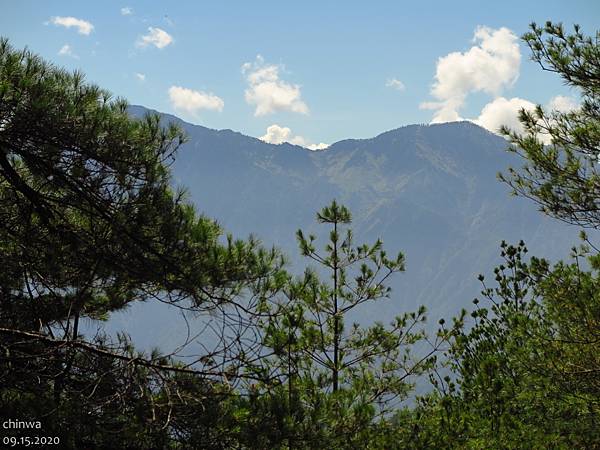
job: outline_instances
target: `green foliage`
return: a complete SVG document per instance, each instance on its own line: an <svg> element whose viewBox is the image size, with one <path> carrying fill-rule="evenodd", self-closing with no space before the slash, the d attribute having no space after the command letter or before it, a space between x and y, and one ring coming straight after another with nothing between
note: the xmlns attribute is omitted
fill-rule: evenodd
<svg viewBox="0 0 600 450"><path fill-rule="evenodd" d="M4 39L0 44L0 175L2 259L11 267L10 261L22 261L11 275L13 286L20 289L26 284L36 298L38 315L46 311L49 317L39 317L39 324L44 325L65 317L66 312L99 317L134 300L154 296L159 290L192 299L196 306L216 297L219 301L237 294L247 280L254 280L267 272L276 255L258 251L258 243L228 240L225 246L219 243L221 231L214 221L196 215L192 206L184 201L184 193L171 190L167 164L185 137L176 126L161 127L158 115L150 115L142 120L133 120L127 114L125 101L111 98L109 93L85 82L81 73L71 74L52 66L27 51L14 51Z"/></svg>
<svg viewBox="0 0 600 450"><path fill-rule="evenodd" d="M176 126L163 127L157 115L135 120L128 116L125 102L84 81L80 73L70 74L49 64L27 51L15 51L6 40L0 41L0 266L0 410L2 417L43 421L45 434L60 434L63 448L195 448L212 449L343 448L600 449L600 253L585 233L585 245L573 250L571 261L553 265L541 258L526 259L526 246L502 244L503 263L495 269L491 286L482 275L483 291L469 316L465 310L447 327L443 319L433 343L423 333L424 309L397 317L388 324L357 325L348 322L390 295L389 278L405 269L403 253L389 258L380 239L371 245L354 245L350 210L334 201L317 213L317 221L329 228L328 241L319 252L316 237L297 231L300 252L315 265L296 278L281 269L283 262L277 251L262 249L257 241L226 238L215 222L197 214L181 192L171 188L168 164L185 137ZM572 35L565 34L561 26L550 23L523 36L537 62L580 91L583 105L573 112L520 112L525 134L503 130L526 165L502 177L518 194L533 198L548 215L595 230L600 224L598 163L600 143L600 53L596 39L585 37L577 27ZM210 312L221 328L219 351L207 352L189 366L157 351L147 355L136 351L125 336L85 338L79 331L80 318L103 319L132 302L152 299L197 312ZM428 373L435 391L417 399L414 407L402 407L416 376ZM437 365L437 352L448 342L445 362ZM431 347L418 357L410 350L427 342Z"/></svg>
<svg viewBox="0 0 600 450"><path fill-rule="evenodd" d="M254 395L249 398L250 436L268 440L248 444L253 448L371 448L391 411L406 397L411 388L410 381L425 370L435 349L419 358L412 358L411 348L425 337L420 325L425 319L423 307L417 312L397 317L387 326L378 322L366 328L355 323L346 328L348 314L357 314L361 309L389 296L391 290L385 283L394 274L404 270L404 256L400 253L394 258L388 257L379 239L372 245L354 245L352 231L348 227L351 222L351 213L334 201L317 214L317 221L330 226L329 238L322 253L316 250L316 237L297 231L298 243L302 254L318 265L319 270L308 268L302 277L289 277L280 295L275 298L268 319L263 321L264 334L263 343L265 357L255 371L269 377L266 382L250 387ZM320 273L328 275L328 281L321 280ZM254 426L267 427L261 431Z"/></svg>
<svg viewBox="0 0 600 450"><path fill-rule="evenodd" d="M532 50L532 59L540 64L544 69L557 73L565 83L576 89L582 97L581 107L571 112L545 111L539 105L534 112L521 111L520 119L526 133L519 134L504 127L503 131L513 144L512 151L523 157L525 164L521 170L509 169L509 174L500 176L518 193L536 201L545 213L568 222L586 227L597 228L600 223L600 176L598 172L600 133L600 49L598 45L599 33L593 38L584 36L577 25L573 34L565 34L562 25L548 22L545 27L531 26L531 31L522 37Z"/></svg>
<svg viewBox="0 0 600 450"><path fill-rule="evenodd" d="M426 442L447 440L452 448L598 448L600 441L597 424L600 417L600 385L595 375L600 369L598 354L598 325L600 321L599 272L585 272L580 269L580 254L571 264L559 263L552 268L547 261L533 257L526 263L523 257L527 250L522 243L515 247L502 243L502 255L505 262L495 269L495 287L484 286L482 294L490 308L475 300L475 310L470 314L474 322L468 325L466 314L456 318L449 361L454 377L432 378L439 392L424 399L414 413L418 418L423 410L431 418L418 424L420 438Z"/></svg>
<svg viewBox="0 0 600 450"><path fill-rule="evenodd" d="M533 257L528 261L524 260L527 250L521 241L516 247L502 243L503 263L494 270L494 286L489 286L482 275L484 304L476 298L474 311L468 316L464 310L450 329L441 330L453 336L447 362L450 373L438 367L430 374L437 391L421 399L415 410L398 413L406 426L396 428L399 440L412 441L415 448L442 448L503 449L524 448L589 449L600 448L600 383L600 336L599 255L586 233L581 233L586 244L573 249L572 262L560 262L552 266L545 260ZM600 143L599 99L600 75L600 54L598 40L583 36L577 26L573 35L566 35L561 25L547 23L543 29L534 25L523 38L531 48L534 59L545 69L558 73L566 83L578 89L584 101L579 109L568 113L546 112L539 106L534 112L522 111L520 117L526 133L520 134L504 129L512 144L511 150L524 158L525 166L519 171L510 168L509 175L500 177L512 186L516 194L532 198L549 215L580 226L597 229L600 224L598 162Z"/></svg>
<svg viewBox="0 0 600 450"><path fill-rule="evenodd" d="M228 404L216 401L227 386L220 383L224 373L235 375L237 346L229 345L216 365L216 354L200 355L193 368L187 368L157 353L149 355L136 353L125 338L110 342L105 336L81 336L79 323L83 318L106 319L109 314L134 302L151 299L198 312L211 311L214 315L239 313L235 301L242 293L251 299L261 298L277 276L282 261L277 252L262 249L254 239L243 241L224 236L215 221L197 215L182 191L171 188L168 165L185 137L178 127L162 125L157 114L136 120L128 116L126 102L85 81L81 73L70 73L57 68L28 51L14 50L6 40L0 40L0 265L0 411L3 418L29 418L43 421L45 433L63 435L64 447L162 448L181 432L173 426L184 422L192 407L207 411L206 417L196 411L196 424L212 429L218 408ZM182 376L192 377L192 383L183 382Z"/></svg>

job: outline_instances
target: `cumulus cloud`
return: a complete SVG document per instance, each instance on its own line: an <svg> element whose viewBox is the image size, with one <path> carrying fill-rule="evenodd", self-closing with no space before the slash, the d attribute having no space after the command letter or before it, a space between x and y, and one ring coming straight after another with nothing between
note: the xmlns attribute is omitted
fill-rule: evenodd
<svg viewBox="0 0 600 450"><path fill-rule="evenodd" d="M162 29L153 27L148 27L148 34L140 36L136 44L139 47L144 48L150 45L152 45L157 48L161 49L169 45L174 41L171 35Z"/></svg>
<svg viewBox="0 0 600 450"><path fill-rule="evenodd" d="M478 118L472 121L475 123L487 129L492 132L497 133L502 126L506 126L511 129L518 132L523 132L523 128L518 118L520 109L531 110L535 109L536 105L528 100L516 97L509 99L503 97L499 97L484 106Z"/></svg>
<svg viewBox="0 0 600 450"><path fill-rule="evenodd" d="M436 110L430 123L439 123L457 121L464 120L459 114L457 110L463 105L463 101L453 100L447 100L444 102L424 102L420 104L420 109Z"/></svg>
<svg viewBox="0 0 600 450"><path fill-rule="evenodd" d="M435 80L430 93L437 101L421 103L421 108L435 110L432 122L442 122L460 120L459 110L463 105L468 94L475 92L484 92L494 96L499 96L504 89L512 86L518 78L521 58L517 35L507 28L492 29L487 27L478 27L475 31L473 41L474 45L466 52L453 52L438 59L436 69Z"/></svg>
<svg viewBox="0 0 600 450"><path fill-rule="evenodd" d="M318 144L311 144L306 147L307 148L311 150L323 150L329 147L329 145L324 143L320 143Z"/></svg>
<svg viewBox="0 0 600 450"><path fill-rule="evenodd" d="M142 73L135 73L136 78L140 81L143 82L145 81L146 77L146 75Z"/></svg>
<svg viewBox="0 0 600 450"><path fill-rule="evenodd" d="M187 113L194 116L202 110L211 110L222 111L224 107L224 101L219 97L213 94L194 90L178 86L171 86L168 91L168 92L172 107L179 112Z"/></svg>
<svg viewBox="0 0 600 450"><path fill-rule="evenodd" d="M261 116L280 111L289 111L304 114L309 114L309 109L305 102L301 99L301 90L299 85L288 83L280 79L279 71L283 69L282 65L266 64L262 57L258 55L254 63L245 63L242 67L242 72L245 76L249 87L245 91L245 98L247 103L256 106L254 116Z"/></svg>
<svg viewBox="0 0 600 450"><path fill-rule="evenodd" d="M93 24L85 20L80 19L73 17L68 17L54 16L56 17L51 17L50 22L57 26L62 26L68 28L76 28L78 33L84 35L88 35L92 32L94 28Z"/></svg>
<svg viewBox="0 0 600 450"><path fill-rule="evenodd" d="M293 135L292 130L288 127L284 127L274 124L267 128L266 134L258 138L265 142L273 144L280 144L286 142L313 150L321 150L327 148L329 144L322 143L316 144L312 144L303 137L298 135Z"/></svg>
<svg viewBox="0 0 600 450"><path fill-rule="evenodd" d="M122 7L120 11L122 16L131 15L133 14L133 8L129 7Z"/></svg>
<svg viewBox="0 0 600 450"><path fill-rule="evenodd" d="M403 82L396 78L391 78L386 81L386 87L389 87L395 89L399 91L403 91L405 90L405 86Z"/></svg>
<svg viewBox="0 0 600 450"><path fill-rule="evenodd" d="M63 56L68 56L73 58L78 59L78 56L73 52L72 47L68 44L66 44L62 46L58 52L58 55Z"/></svg>
<svg viewBox="0 0 600 450"><path fill-rule="evenodd" d="M548 102L547 109L551 111L556 111L562 113L567 113L575 110L579 108L580 106L576 100L571 97L558 95L554 97Z"/></svg>
<svg viewBox="0 0 600 450"><path fill-rule="evenodd" d="M273 144L280 144L284 142L288 142L292 134L291 129L287 127L282 127L276 124L273 124L267 128L266 134L258 138L265 142Z"/></svg>
<svg viewBox="0 0 600 450"><path fill-rule="evenodd" d="M523 133L524 129L518 118L520 110L523 109L530 111L536 108L535 104L527 100L516 97L509 99L502 97L498 97L484 106L480 114L473 122L487 129L492 132L497 133L502 126L506 126L510 129L519 133ZM570 97L558 95L552 98L546 105L544 109L548 112L555 112L566 113L575 110L580 106L574 98ZM551 136L541 133L536 137L546 144L551 143Z"/></svg>

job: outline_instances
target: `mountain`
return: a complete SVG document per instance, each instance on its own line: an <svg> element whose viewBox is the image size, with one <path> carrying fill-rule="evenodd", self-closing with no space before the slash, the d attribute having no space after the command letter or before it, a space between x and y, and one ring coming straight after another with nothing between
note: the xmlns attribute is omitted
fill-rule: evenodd
<svg viewBox="0 0 600 450"><path fill-rule="evenodd" d="M565 258L576 240L576 230L542 215L531 201L510 196L510 188L496 179L496 173L520 165L520 160L506 151L507 141L470 122L460 122L432 125L410 125L383 133L371 139L349 139L337 142L324 151L314 151L288 144L272 145L230 130L214 130L188 123L164 113L163 120L179 123L189 135L189 141L181 147L173 167L174 182L186 187L198 210L216 219L235 236L244 237L252 233L268 245L276 245L288 254L294 271L300 272L306 263L298 255L294 232L300 227L326 239L326 228L315 223L315 212L334 198L351 208L356 243L371 242L380 236L389 254L404 251L408 270L394 279L391 299L365 308L357 320L388 320L395 314L416 309L420 305L427 305L431 324L443 317L448 318L469 307L482 288L476 277L481 273L490 276L499 259L500 241L517 242L523 238L532 253L552 259ZM182 332L165 318L158 305L138 305L113 318L109 328L126 327L137 342L177 342ZM140 116L149 110L133 105L131 115Z"/></svg>

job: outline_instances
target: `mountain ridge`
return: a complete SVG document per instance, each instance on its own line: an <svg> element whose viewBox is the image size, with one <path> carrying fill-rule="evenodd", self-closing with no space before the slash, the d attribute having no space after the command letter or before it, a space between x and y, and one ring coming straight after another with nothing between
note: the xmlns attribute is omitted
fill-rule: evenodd
<svg viewBox="0 0 600 450"><path fill-rule="evenodd" d="M139 117L145 113L154 113L169 121L173 121L177 123L182 124L186 127L192 127L223 134L230 134L245 137L278 148L298 148L310 152L320 153L329 150L336 145L351 142L371 141L382 137L409 129L445 127L460 127L471 128L479 130L486 134L497 137L498 135L468 120L438 123L406 124L380 133L374 136L365 138L347 138L334 142L323 149L313 150L303 146L286 142L278 144L269 143L260 139L229 128L220 129L216 129L189 122L173 114L163 112L150 108L135 104L128 107L129 112L135 117Z"/></svg>
<svg viewBox="0 0 600 450"><path fill-rule="evenodd" d="M449 318L468 306L480 290L478 273L490 274L499 261L499 245L502 240L514 242L524 239L533 253L553 259L565 257L576 240L576 230L548 218L536 211L535 205L525 199L510 197L510 187L496 180L496 173L521 163L516 156L507 152L507 140L469 122L403 126L366 139L345 139L334 143L326 150L314 151L289 144L270 144L231 130L216 130L188 123L172 115L162 115L165 121L176 119L189 136L189 141L182 145L171 168L175 182L186 187L199 211L218 220L225 230L241 237L253 234L266 244L278 246L291 258L290 270L298 274L306 264L298 254L294 236L298 227L322 237L328 232L315 222L315 212L335 198L353 212L353 226L357 244L382 237L389 254L404 251L408 270L392 282L392 300L381 303L377 308L361 310L355 320L387 320L400 312L415 310L421 303L428 307L434 323L441 317ZM112 324L126 323L138 340L149 341L148 331L131 323L127 312ZM148 321L156 321L154 309L144 306L134 310ZM168 342L179 339L166 322L155 327L163 329ZM129 111L137 117L150 111L138 106Z"/></svg>

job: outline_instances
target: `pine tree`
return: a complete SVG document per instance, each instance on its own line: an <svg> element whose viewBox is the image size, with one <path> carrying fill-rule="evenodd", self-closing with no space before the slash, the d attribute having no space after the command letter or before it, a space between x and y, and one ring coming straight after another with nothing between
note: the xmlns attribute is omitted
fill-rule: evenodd
<svg viewBox="0 0 600 450"><path fill-rule="evenodd" d="M253 300L281 264L278 252L263 250L255 240L244 241L226 237L216 222L197 214L183 191L172 188L168 166L185 137L179 127L162 124L158 115L149 115L138 121L128 115L126 102L87 82L81 73L69 73L52 65L27 50L14 50L5 39L0 41L0 265L0 411L7 417L44 417L46 432L59 431L65 438L65 446L118 446L108 438L119 430L131 430L131 443L145 434L159 440L144 447L163 446L175 406L185 409L189 391L201 386L205 392L228 391L218 381L237 376L239 345L227 345L218 365L214 354L201 355L193 367L185 367L165 355L136 353L127 339L108 340L106 336L91 337L80 334L82 318L102 319L136 301L162 301L174 307L239 315L235 300L244 292ZM99 440L82 441L88 434Z"/></svg>
<svg viewBox="0 0 600 450"><path fill-rule="evenodd" d="M527 250L523 242L515 246L503 243L501 253L504 262L494 270L494 280L490 283L480 276L483 285L482 300L476 299L471 318L464 312L456 318L452 329L443 331L454 335L448 360L454 376L434 378L437 391L421 401L415 410L400 416L408 426L398 426L401 442L418 442L417 447L472 448L600 448L600 412L599 355L600 303L599 288L600 254L590 238L583 232L584 245L574 248L569 262L559 262L553 266L546 260L534 257L525 260ZM598 170L600 143L600 34L586 38L577 26L572 34L566 34L561 25L549 22L542 28L532 23L531 31L522 37L532 50L532 58L545 70L556 73L569 85L577 89L582 99L581 107L569 112L546 111L540 106L533 112L521 111L520 117L525 133L503 129L512 144L510 150L523 158L524 168L511 170L500 178L514 188L515 194L533 199L546 214L569 223L596 230L600 225L600 181Z"/></svg>
<svg viewBox="0 0 600 450"><path fill-rule="evenodd" d="M579 108L568 112L546 111L540 105L533 111L520 111L520 119L526 133L520 134L505 127L503 131L513 144L512 150L523 158L525 164L522 169L512 169L500 178L513 187L515 193L533 199L546 214L576 225L597 229L600 225L600 93L600 31L593 37L585 36L577 25L573 34L566 34L562 25L549 22L542 28L532 23L531 31L522 37L532 51L532 59L540 64L543 69L558 74L566 84L576 89L580 95L582 102Z"/></svg>
<svg viewBox="0 0 600 450"><path fill-rule="evenodd" d="M428 367L440 341L419 357L412 355L413 346L426 338L420 325L425 319L425 308L396 317L387 326L380 322L367 326L354 323L347 328L348 318L357 318L368 309L377 307L376 303L390 296L391 290L386 282L395 274L404 271L404 257L402 253L392 258L388 257L380 239L371 245L354 245L350 213L347 208L334 201L315 216L319 223L329 226L329 240L324 246L324 253L316 249L317 237L298 230L297 236L300 252L318 267L309 267L301 277L290 277L271 308L273 314L264 324L264 347L268 357L259 368L263 375L269 375L269 382L252 387L261 394L248 405L250 417L256 417L257 422L263 425L268 422L263 417L273 414L282 420L269 428L278 430L278 443L289 448L321 447L332 448L362 448L383 429L386 418L408 395L413 379Z"/></svg>

